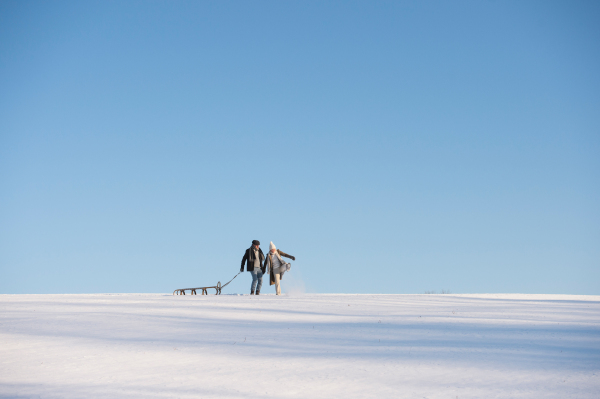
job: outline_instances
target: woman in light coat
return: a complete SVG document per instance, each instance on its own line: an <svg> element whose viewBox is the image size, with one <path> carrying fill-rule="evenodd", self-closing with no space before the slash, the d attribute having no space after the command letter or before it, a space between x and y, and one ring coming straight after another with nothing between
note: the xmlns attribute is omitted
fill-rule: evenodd
<svg viewBox="0 0 600 399"><path fill-rule="evenodd" d="M284 272L290 270L291 266L290 264L283 261L282 256L295 260L295 257L287 254L277 249L273 243L274 242L270 242L270 250L265 260L265 267L268 267L270 271L270 285L275 284L276 288L276 295L280 295L281 293L280 281L282 278Z"/></svg>

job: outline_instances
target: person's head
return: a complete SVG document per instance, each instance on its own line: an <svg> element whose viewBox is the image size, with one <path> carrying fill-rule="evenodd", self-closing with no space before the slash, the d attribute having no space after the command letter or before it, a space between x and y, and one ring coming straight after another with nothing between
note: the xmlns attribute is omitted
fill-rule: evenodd
<svg viewBox="0 0 600 399"><path fill-rule="evenodd" d="M276 252L276 248L272 241L271 241L269 246L270 250L271 253L275 253Z"/></svg>
<svg viewBox="0 0 600 399"><path fill-rule="evenodd" d="M257 240L253 240L252 243L253 247L258 250L260 245L260 242Z"/></svg>

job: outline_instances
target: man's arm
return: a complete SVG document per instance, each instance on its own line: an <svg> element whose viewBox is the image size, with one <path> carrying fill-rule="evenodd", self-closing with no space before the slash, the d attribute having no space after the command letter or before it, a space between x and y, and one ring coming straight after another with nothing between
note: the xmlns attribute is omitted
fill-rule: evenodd
<svg viewBox="0 0 600 399"><path fill-rule="evenodd" d="M244 265L247 260L248 256L248 251L246 251L242 259L241 263L241 267L240 272L243 272L244 270Z"/></svg>
<svg viewBox="0 0 600 399"><path fill-rule="evenodd" d="M278 249L279 250L277 250L280 256L283 256L289 258L293 260L295 260L295 257L291 255L285 253Z"/></svg>

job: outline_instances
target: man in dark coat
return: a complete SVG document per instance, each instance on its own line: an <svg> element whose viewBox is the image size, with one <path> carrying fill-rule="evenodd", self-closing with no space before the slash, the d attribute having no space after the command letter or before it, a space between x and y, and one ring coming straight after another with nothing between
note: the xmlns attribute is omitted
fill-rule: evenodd
<svg viewBox="0 0 600 399"><path fill-rule="evenodd" d="M247 271L251 273L252 277L251 291L250 295L259 295L262 285L262 277L266 270L264 264L265 257L260 247L260 242L257 240L253 240L251 247L247 249L241 263L241 268L240 272L244 272L244 265L247 261Z"/></svg>

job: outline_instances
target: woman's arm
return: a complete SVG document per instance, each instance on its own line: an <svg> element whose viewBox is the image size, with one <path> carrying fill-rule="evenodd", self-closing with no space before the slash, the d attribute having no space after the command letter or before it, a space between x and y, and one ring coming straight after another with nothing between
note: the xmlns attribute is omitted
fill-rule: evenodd
<svg viewBox="0 0 600 399"><path fill-rule="evenodd" d="M295 261L295 257L291 255L287 254L282 251L278 249L277 250L280 256L283 256L291 259Z"/></svg>

